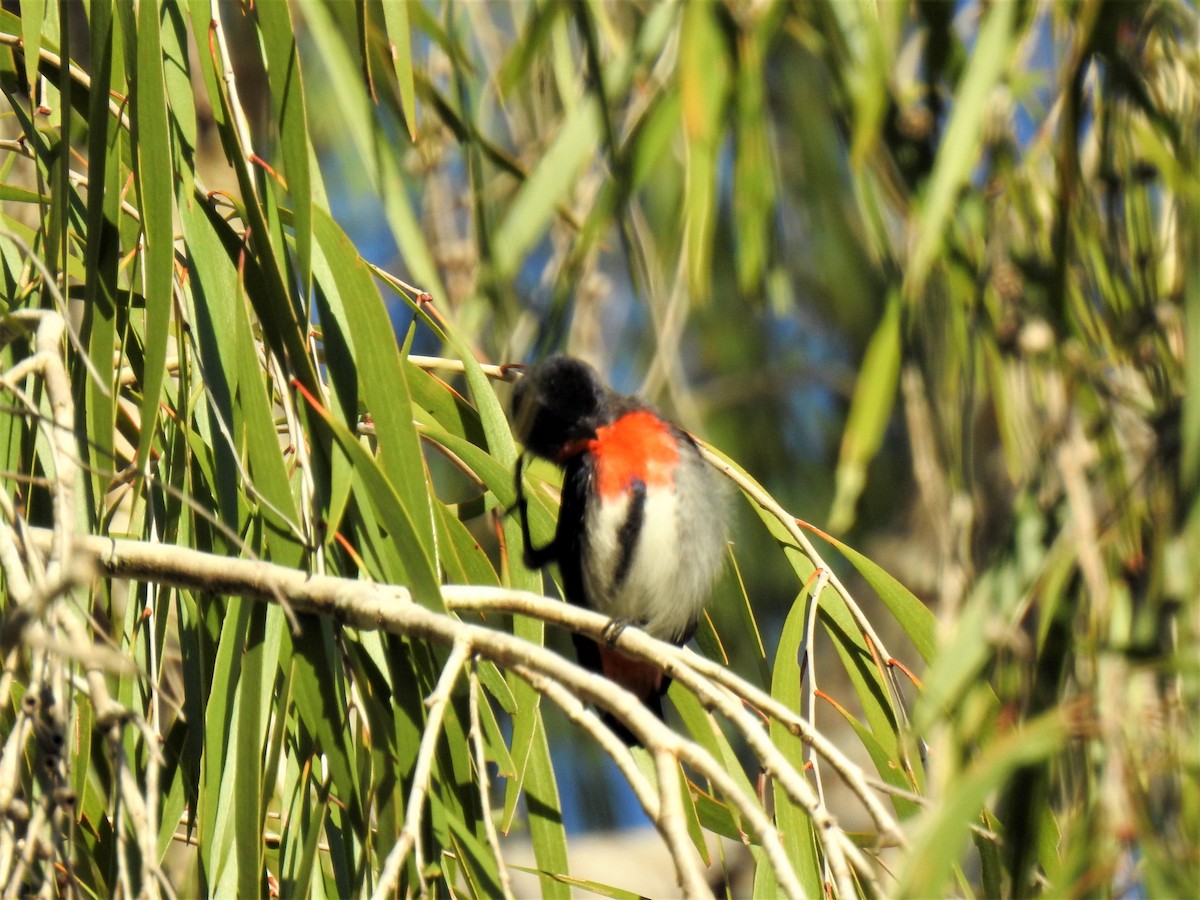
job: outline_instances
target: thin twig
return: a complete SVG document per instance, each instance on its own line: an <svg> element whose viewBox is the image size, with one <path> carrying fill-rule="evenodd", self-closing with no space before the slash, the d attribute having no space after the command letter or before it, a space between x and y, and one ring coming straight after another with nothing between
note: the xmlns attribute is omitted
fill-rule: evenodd
<svg viewBox="0 0 1200 900"><path fill-rule="evenodd" d="M425 370L436 370L459 373L464 373L466 368L463 362L457 359L441 357L423 356L410 354L407 358L409 362ZM509 381L514 380L514 374L517 367L481 363L477 367L488 377L497 380Z"/></svg>
<svg viewBox="0 0 1200 900"><path fill-rule="evenodd" d="M636 764L628 749L602 719L577 696L559 682L538 672L517 666L511 669L531 685L544 697L557 705L572 723L579 727L606 752L624 777L649 820L657 826L661 818L660 799L649 780Z"/></svg>
<svg viewBox="0 0 1200 900"><path fill-rule="evenodd" d="M111 398L112 394L110 387L101 377L75 329L70 323L68 304L54 277L39 254L37 254L21 236L7 229L0 229L0 234L13 243L18 249L41 274L43 287L54 301L59 315L63 317L65 331L81 362L94 382L105 397Z"/></svg>
<svg viewBox="0 0 1200 900"><path fill-rule="evenodd" d="M658 751L654 756L661 804L660 830L676 864L679 883L685 897L713 897L699 863L697 851L690 839L685 818L681 786L681 776L678 760L668 752Z"/></svg>
<svg viewBox="0 0 1200 900"><path fill-rule="evenodd" d="M824 758L861 800L887 842L904 845L905 839L896 819L872 792L860 767L795 711L785 706L775 698L716 663L689 651L652 638L636 628L627 628L617 641L622 652L659 665L678 682L698 695L702 702L733 721L747 738L761 733L760 725L735 703L723 699L715 688L725 688L761 713L776 719ZM448 585L442 588L443 597L450 608L459 611L502 611L529 615L583 634L600 637L608 621L607 617L591 611L529 593L497 588Z"/></svg>
<svg viewBox="0 0 1200 900"><path fill-rule="evenodd" d="M413 774L413 787L407 802L404 822L396 842L386 859L371 900L382 900L395 894L399 881L400 873L410 851L415 852L417 873L421 895L427 893L424 877L424 860L419 838L420 824L430 784L434 754L442 732L442 722L454 687L471 654L471 645L465 641L456 641L433 693L426 702L429 711L422 737Z"/></svg>
<svg viewBox="0 0 1200 900"><path fill-rule="evenodd" d="M648 748L667 752L689 764L703 777L708 779L744 820L752 833L758 837L784 891L789 898L799 898L805 896L781 841L779 833L758 804L743 792L737 783L707 751L669 730L632 695L622 688L616 689L632 700L636 707L624 711L620 717L635 736ZM609 712L615 712L621 706L611 701L614 685L589 673L581 680L577 670L563 679L574 684L575 702L585 701L604 706ZM506 663L507 668L553 702L558 702L562 686L553 684L553 678L531 666L519 663ZM651 803L639 797L643 805L655 825L661 828L660 802L656 796ZM571 664L559 658L561 663L571 668Z"/></svg>
<svg viewBox="0 0 1200 900"><path fill-rule="evenodd" d="M74 499L75 480L78 472L77 448L74 441L74 406L70 380L63 361L60 341L66 328L62 315L50 310L21 310L9 313L4 319L36 322L35 354L31 358L35 371L41 376L50 408L53 427L45 429L54 471L52 483L54 529L55 537L48 554L47 573L51 579L60 571L69 570L71 548L70 535L75 520Z"/></svg>
<svg viewBox="0 0 1200 900"><path fill-rule="evenodd" d="M511 876L505 862L491 811L490 788L490 780L487 769L487 761L479 708L479 696L482 689L476 664L472 661L469 673L470 688L469 701L469 735L475 755L476 779L479 788L484 831L495 862L502 892L505 900L513 900Z"/></svg>
<svg viewBox="0 0 1200 900"><path fill-rule="evenodd" d="M243 155L241 163L246 164L254 153L250 126L239 96L236 80L221 20L221 7L220 0L210 0L210 42L217 55L215 62L219 65L221 78L225 83L231 115L240 150Z"/></svg>
<svg viewBox="0 0 1200 900"><path fill-rule="evenodd" d="M780 522L817 569L829 570L829 582L843 602L875 653L884 661L892 657L885 644L848 590L819 554L806 533L800 526L802 521L789 513L756 482L733 467L707 444L698 441L703 456L737 486L743 493ZM891 668L885 666L882 675L891 694L892 706L902 720L907 721L907 711L900 687Z"/></svg>
<svg viewBox="0 0 1200 900"><path fill-rule="evenodd" d="M136 716L112 699L107 686L104 671L92 666L85 669L88 693L94 712L96 727L105 733L107 746L117 775L116 795L118 800L115 810L123 810L137 842L141 862L142 896L158 897L157 834L158 822L153 818L126 758L123 735L123 723L134 720L141 727L146 752L154 757L160 753L156 740L150 740L151 731ZM59 606L55 621L67 634L70 640L78 644L90 644L91 640L81 621L67 607ZM114 810L114 827L119 841L123 843L124 828ZM162 550L164 545L147 545ZM118 862L122 861L124 854L118 853Z"/></svg>
<svg viewBox="0 0 1200 900"><path fill-rule="evenodd" d="M805 705L808 722L815 728L815 704L817 689L815 657L814 649L816 621L820 597L828 581L829 570L823 568L818 570L817 580L809 594L804 635L804 645L802 649L804 656L804 667L802 671L802 678L805 683ZM809 744L807 758L814 771L818 800L825 803L823 780L820 776L820 758Z"/></svg>
<svg viewBox="0 0 1200 900"><path fill-rule="evenodd" d="M89 91L91 87L91 79L88 74L73 63L68 60L69 74L72 79ZM125 105L110 97L109 102L109 107L111 114L117 117L122 125L127 131L131 129L130 123L123 109ZM23 53L25 46L22 36L8 33L0 33L0 44L9 46ZM42 46L39 50L39 59L61 69L62 65L61 56Z"/></svg>

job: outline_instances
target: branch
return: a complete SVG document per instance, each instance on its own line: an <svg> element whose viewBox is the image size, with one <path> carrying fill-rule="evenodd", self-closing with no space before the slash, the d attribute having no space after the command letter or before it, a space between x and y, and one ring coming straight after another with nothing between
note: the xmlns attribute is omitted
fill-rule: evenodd
<svg viewBox="0 0 1200 900"><path fill-rule="evenodd" d="M680 782L682 776L677 759L667 752L657 752L654 757L663 813L661 817L661 832L679 869L679 882L687 897L713 897L693 849L683 813L682 792Z"/></svg>
<svg viewBox="0 0 1200 900"><path fill-rule="evenodd" d="M664 672L696 695L707 708L721 713L742 732L768 771L796 770L778 756L778 752L764 732L759 718L747 712L742 704L748 704L762 714L775 719L827 761L864 805L887 842L903 846L906 841L896 819L875 794L861 768L799 714L765 692L716 663L685 649L657 640L632 626L621 633L615 645L624 653L661 666ZM537 595L506 589L444 585L442 594L449 608L456 611L505 612L528 615L601 640L608 620L604 615ZM798 802L807 796L790 781L792 798ZM717 688L723 688L733 694L732 698Z"/></svg>
<svg viewBox="0 0 1200 900"><path fill-rule="evenodd" d="M759 806L746 797L721 764L704 749L676 734L644 707L634 695L598 675L584 671L552 651L493 629L456 620L415 604L406 588L357 580L315 575L255 560L231 559L188 549L119 539L88 536L75 539L74 552L91 559L107 577L159 582L180 588L272 602L282 592L296 611L323 616L343 625L456 645L462 642L475 652L507 668L553 699L555 682L581 702L590 703L614 714L653 752L665 752L685 762L725 796L760 839L784 891L792 897L803 893L776 829ZM619 638L618 647L640 657L653 660L738 726L771 775L777 779L790 797L812 817L842 895L852 895L851 864L866 884L874 884L870 865L814 793L810 785L769 740L760 721L722 686L716 686L697 669L702 659L630 628ZM442 591L450 604L466 608L481 606L483 597L492 609L502 609L505 601L537 609L549 621L564 621L581 632L600 638L607 618L529 593L463 586L445 586ZM39 547L51 539L45 530L31 529L33 543ZM663 830L661 803L647 805L648 814L660 807L656 824ZM749 695L755 690L743 683L739 688ZM843 759L843 768L848 771L853 765Z"/></svg>

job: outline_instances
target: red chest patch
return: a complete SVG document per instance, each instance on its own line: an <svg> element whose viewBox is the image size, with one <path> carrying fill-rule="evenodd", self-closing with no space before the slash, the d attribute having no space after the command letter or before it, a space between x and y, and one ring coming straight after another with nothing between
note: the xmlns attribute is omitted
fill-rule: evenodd
<svg viewBox="0 0 1200 900"><path fill-rule="evenodd" d="M634 480L639 478L648 488L673 484L679 457L678 447L667 425L655 415L646 411L638 411L624 415L611 424L597 429L595 438L587 442L587 449L593 456L596 466L597 490L602 498L614 498L627 491Z"/></svg>

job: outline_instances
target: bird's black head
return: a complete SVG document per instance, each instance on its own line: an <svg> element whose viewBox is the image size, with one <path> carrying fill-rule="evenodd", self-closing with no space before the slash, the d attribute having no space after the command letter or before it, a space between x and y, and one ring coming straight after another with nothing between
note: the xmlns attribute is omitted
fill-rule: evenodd
<svg viewBox="0 0 1200 900"><path fill-rule="evenodd" d="M594 369L580 360L565 356L553 356L531 367L514 388L512 405L514 428L527 450L537 456L556 461L570 443L592 437L597 426L603 423L609 392Z"/></svg>

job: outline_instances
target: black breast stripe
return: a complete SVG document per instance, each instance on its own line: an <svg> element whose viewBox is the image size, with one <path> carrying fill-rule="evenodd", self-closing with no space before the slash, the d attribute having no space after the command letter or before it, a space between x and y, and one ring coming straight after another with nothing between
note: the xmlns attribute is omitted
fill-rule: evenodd
<svg viewBox="0 0 1200 900"><path fill-rule="evenodd" d="M619 531L618 538L620 553L613 578L612 589L617 589L622 585L629 573L637 543L644 524L646 497L646 485L641 479L634 479L630 486L630 499L628 516Z"/></svg>

